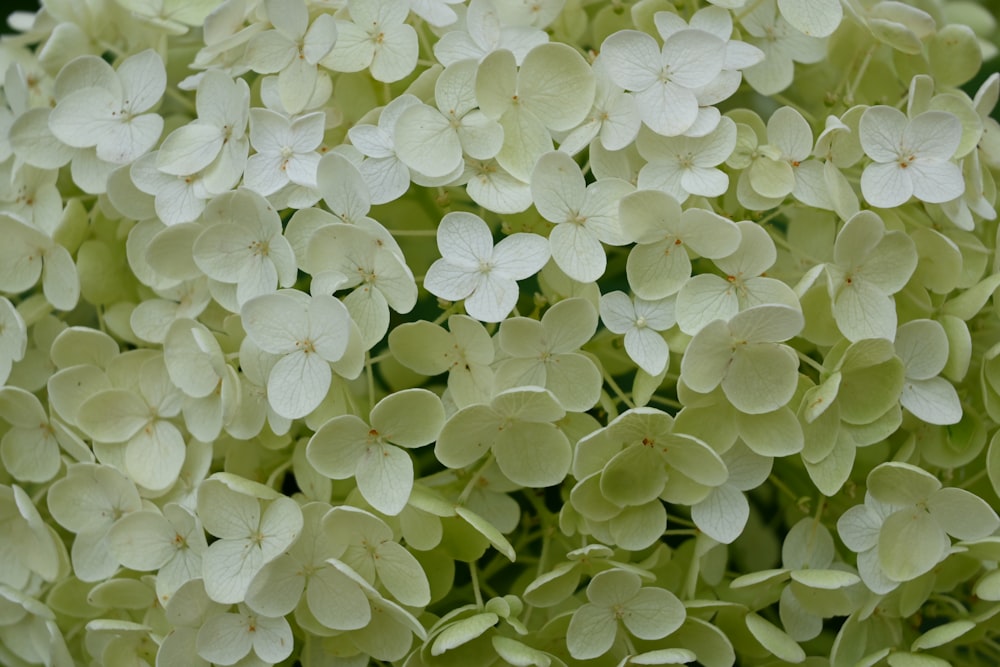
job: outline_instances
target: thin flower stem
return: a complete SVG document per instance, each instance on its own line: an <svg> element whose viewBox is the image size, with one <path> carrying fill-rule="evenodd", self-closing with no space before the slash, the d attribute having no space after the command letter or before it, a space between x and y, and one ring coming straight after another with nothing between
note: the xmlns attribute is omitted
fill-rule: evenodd
<svg viewBox="0 0 1000 667"><path fill-rule="evenodd" d="M650 399L650 401L656 403L679 410L685 407L680 402L672 399L654 394Z"/></svg>
<svg viewBox="0 0 1000 667"><path fill-rule="evenodd" d="M607 383L618 398L620 402L627 406L629 408L635 408L635 404L623 391L607 371L602 367L601 371L605 381Z"/></svg>
<svg viewBox="0 0 1000 667"><path fill-rule="evenodd" d="M826 371L825 367L818 362L799 350L795 350L799 358L799 359L814 369L821 374L825 373Z"/></svg>
<svg viewBox="0 0 1000 667"><path fill-rule="evenodd" d="M807 109L783 95L776 94L772 96L774 100L797 111L808 121L810 125L814 125L817 121L815 116Z"/></svg>
<svg viewBox="0 0 1000 667"><path fill-rule="evenodd" d="M798 504L801 498L793 492L791 488L786 485L778 476L772 473L768 478L768 479L779 491Z"/></svg>
<svg viewBox="0 0 1000 667"><path fill-rule="evenodd" d="M674 515L668 515L668 523L674 523L679 524L691 529L697 529L697 525L690 520L680 516Z"/></svg>
<svg viewBox="0 0 1000 667"><path fill-rule="evenodd" d="M464 505L469 496L485 470L493 461L494 458L492 450L484 462L470 477L458 498L457 505Z"/></svg>
<svg viewBox="0 0 1000 667"><path fill-rule="evenodd" d="M369 405L369 414L374 407L375 399L375 388L373 366L370 354L367 350L365 356L365 363L366 377Z"/></svg>
<svg viewBox="0 0 1000 667"><path fill-rule="evenodd" d="M266 481L266 486L274 488L279 476L292 467L292 459L290 458L285 462L276 468L268 477Z"/></svg>
<svg viewBox="0 0 1000 667"><path fill-rule="evenodd" d="M966 480L959 484L957 488L967 489L972 486L984 477L987 476L988 472L986 468L982 468Z"/></svg>
<svg viewBox="0 0 1000 667"><path fill-rule="evenodd" d="M744 18L754 11L762 4L764 0L754 0L733 17L733 23L739 23Z"/></svg>
<svg viewBox="0 0 1000 667"><path fill-rule="evenodd" d="M390 234L396 237L435 237L437 233L437 230L389 230Z"/></svg>
<svg viewBox="0 0 1000 667"><path fill-rule="evenodd" d="M452 302L450 306L443 311L433 322L433 324L438 325L442 324L445 321L453 314L457 311L458 307L458 302Z"/></svg>
<svg viewBox="0 0 1000 667"><path fill-rule="evenodd" d="M870 63L877 44L872 44L865 53L857 73L851 83L846 94L846 102L853 105L855 93L860 84L863 77Z"/></svg>
<svg viewBox="0 0 1000 667"><path fill-rule="evenodd" d="M176 88L169 86L166 89L166 95L179 104L187 111L197 117L197 110L195 104L188 96L183 94Z"/></svg>
<svg viewBox="0 0 1000 667"><path fill-rule="evenodd" d="M480 585L477 567L474 561L469 563L470 574L475 601L477 608L482 609L484 606Z"/></svg>
<svg viewBox="0 0 1000 667"><path fill-rule="evenodd" d="M632 640L627 631L625 632L621 632L621 628L619 626L619 630L622 634L628 655L633 656L637 655L637 652Z"/></svg>

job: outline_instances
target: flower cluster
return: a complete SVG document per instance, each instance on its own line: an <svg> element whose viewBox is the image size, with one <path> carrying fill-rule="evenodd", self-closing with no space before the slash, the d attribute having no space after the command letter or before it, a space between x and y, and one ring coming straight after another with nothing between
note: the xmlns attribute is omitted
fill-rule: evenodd
<svg viewBox="0 0 1000 667"><path fill-rule="evenodd" d="M637 0L44 0L38 13L15 13L0 44L0 657L2 665L405 667L631 665L996 665L1000 659L1000 290L996 177L1000 175L999 74L979 71L996 52L996 18L971 0Z"/></svg>

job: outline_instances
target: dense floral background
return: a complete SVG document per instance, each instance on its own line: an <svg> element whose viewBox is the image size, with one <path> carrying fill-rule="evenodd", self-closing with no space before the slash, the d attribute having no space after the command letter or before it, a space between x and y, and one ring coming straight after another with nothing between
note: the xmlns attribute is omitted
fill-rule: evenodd
<svg viewBox="0 0 1000 667"><path fill-rule="evenodd" d="M51 0L10 13L0 60L0 665L408 667L703 664L926 667L1000 664L1000 232L996 212L1000 149L997 17L982 3L929 0Z"/></svg>

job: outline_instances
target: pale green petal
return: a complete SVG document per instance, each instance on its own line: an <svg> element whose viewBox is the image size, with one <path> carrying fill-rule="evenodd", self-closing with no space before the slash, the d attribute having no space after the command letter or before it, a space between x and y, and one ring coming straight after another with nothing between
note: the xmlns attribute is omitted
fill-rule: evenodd
<svg viewBox="0 0 1000 667"><path fill-rule="evenodd" d="M574 612L567 630L566 641L570 654L579 661L599 657L611 649L617 633L618 627L613 615L609 609L593 604L586 604Z"/></svg>
<svg viewBox="0 0 1000 667"><path fill-rule="evenodd" d="M545 386L565 410L572 412L583 412L594 406L599 399L602 382L601 373L593 361L585 355L576 353L553 355L545 366L546 372Z"/></svg>
<svg viewBox="0 0 1000 667"><path fill-rule="evenodd" d="M749 516L749 505L743 493L730 485L724 485L712 490L705 499L691 507L691 517L700 530L713 539L724 544L730 544L742 533Z"/></svg>
<svg viewBox="0 0 1000 667"><path fill-rule="evenodd" d="M324 626L336 630L352 630L367 626L371 618L371 606L366 595L356 582L335 568L327 566L323 568L311 577L306 588L306 599L309 609Z"/></svg>
<svg viewBox="0 0 1000 667"><path fill-rule="evenodd" d="M210 617L201 628L198 634L198 655L202 658L219 665L232 665L249 654L252 648L252 635L247 626L247 619L240 614L227 613Z"/></svg>
<svg viewBox="0 0 1000 667"><path fill-rule="evenodd" d="M359 490L368 502L377 510L390 516L395 516L402 510L406 503L413 485L413 463L407 451L391 445L377 444L366 447L365 456L359 461L355 475Z"/></svg>
<svg viewBox="0 0 1000 667"><path fill-rule="evenodd" d="M911 464L896 462L888 462L878 466L868 475L867 484L869 493L879 502L899 507L904 507L923 503L943 486L939 480L928 472Z"/></svg>
<svg viewBox="0 0 1000 667"><path fill-rule="evenodd" d="M299 603L307 581L302 569L303 564L289 554L283 554L264 566L254 578L245 596L246 605L260 614L275 617L282 616L292 612Z"/></svg>
<svg viewBox="0 0 1000 667"><path fill-rule="evenodd" d="M424 389L408 389L391 394L379 402L371 411L370 418L372 426L384 440L407 448L424 446L436 440L445 422L445 412L440 399L436 394Z"/></svg>
<svg viewBox="0 0 1000 667"><path fill-rule="evenodd" d="M184 462L185 454L185 442L180 430L171 422L160 419L149 424L130 439L125 450L125 464L127 472L137 485L151 491L165 491L176 482Z"/></svg>
<svg viewBox="0 0 1000 667"><path fill-rule="evenodd" d="M152 415L149 407L142 398L132 392L116 389L111 389L94 394L80 405L77 421L80 427L87 435L101 442L113 443L126 441L151 421Z"/></svg>
<svg viewBox="0 0 1000 667"><path fill-rule="evenodd" d="M320 427L309 441L306 451L307 460L320 473L332 479L346 479L354 475L358 462L362 458L368 438L369 427L359 418L353 415L343 415L330 420Z"/></svg>
<svg viewBox="0 0 1000 667"><path fill-rule="evenodd" d="M213 543L202 556L202 572L208 596L214 601L229 604L242 601L252 580L264 564L261 550L251 544L249 539L238 540L230 539L222 539Z"/></svg>
<svg viewBox="0 0 1000 667"><path fill-rule="evenodd" d="M568 45L553 42L540 45L529 51L522 61L517 83L518 94L524 98L526 106L543 119L547 127L556 131L570 130L580 123L591 109L596 85L596 78L590 67L577 50ZM560 72L556 80L551 76L552 72ZM478 80L477 76L477 98L478 94Z"/></svg>
<svg viewBox="0 0 1000 667"><path fill-rule="evenodd" d="M946 425L956 424L962 419L963 411L961 403L955 387L946 379L939 377L934 377L924 380L907 380L904 385L899 399L902 406L908 410L915 416L929 424Z"/></svg>
<svg viewBox="0 0 1000 667"><path fill-rule="evenodd" d="M639 505L655 500L662 492L667 479L667 475L662 456L656 448L639 445L633 445L625 448L611 459L605 466L600 476L600 488L602 496L618 506Z"/></svg>
<svg viewBox="0 0 1000 667"><path fill-rule="evenodd" d="M644 549L655 543L662 535L666 528L667 516L663 503L657 500L640 506L624 508L619 515L610 520L609 530L615 544L625 549L634 550Z"/></svg>
<svg viewBox="0 0 1000 667"><path fill-rule="evenodd" d="M451 417L444 425L438 437L434 450L435 455L442 464L450 468L461 468L471 464L485 454L493 445L500 420L495 412L485 405L474 405L462 409Z"/></svg>
<svg viewBox="0 0 1000 667"><path fill-rule="evenodd" d="M483 518L465 507L460 506L455 508L456 514L477 532L487 539L489 543L508 559L509 561L514 562L516 558L516 553L513 547L498 529Z"/></svg>
<svg viewBox="0 0 1000 667"><path fill-rule="evenodd" d="M927 506L933 517L944 529L948 534L962 540L979 540L993 533L1000 525L1000 521L995 510L984 500L971 492L958 488L949 487L940 489L929 496Z"/></svg>
<svg viewBox="0 0 1000 667"><path fill-rule="evenodd" d="M437 635L431 647L431 655L436 656L441 655L450 650L466 644L480 636L492 627L499 621L499 617L494 613L490 612L481 613L453 622Z"/></svg>
<svg viewBox="0 0 1000 667"><path fill-rule="evenodd" d="M785 632L755 613L749 613L745 619L746 625L750 632L761 644L766 649L776 657L784 661L792 663L799 663L806 659L806 655L802 648Z"/></svg>
<svg viewBox="0 0 1000 667"><path fill-rule="evenodd" d="M572 459L572 448L566 436L552 424L532 422L519 422L507 427L498 433L493 446L497 463L504 475L517 484L532 488L540 488L559 484L567 475Z"/></svg>
<svg viewBox="0 0 1000 667"><path fill-rule="evenodd" d="M802 428L794 413L789 408L785 407L772 412L751 415L741 414L738 419L740 436L749 448L760 455L776 457L792 455L803 450L804 438Z"/></svg>
<svg viewBox="0 0 1000 667"><path fill-rule="evenodd" d="M950 543L945 531L930 513L918 507L914 507L896 511L885 520L879 534L878 560L884 573L892 580L902 582L908 581L928 572L945 557Z"/></svg>
<svg viewBox="0 0 1000 667"><path fill-rule="evenodd" d="M381 544L376 551L375 566L379 579L391 595L404 605L415 607L423 607L429 603L431 594L427 577L417 560L407 549L395 542L388 541Z"/></svg>
<svg viewBox="0 0 1000 667"><path fill-rule="evenodd" d="M726 397L738 410L751 414L770 412L786 405L793 395L798 381L798 360L794 352L786 346L763 343L745 345L737 350L721 384Z"/></svg>
<svg viewBox="0 0 1000 667"><path fill-rule="evenodd" d="M641 639L651 640L660 639L670 634L681 626L686 616L685 607L675 595L662 588L643 588L625 603L625 613L622 620L627 629L635 636Z"/></svg>
<svg viewBox="0 0 1000 667"><path fill-rule="evenodd" d="M719 319L703 327L689 343L681 362L681 376L684 383L693 390L702 393L710 392L721 383L729 371L732 358L732 338L727 324ZM677 309L680 311L680 302Z"/></svg>

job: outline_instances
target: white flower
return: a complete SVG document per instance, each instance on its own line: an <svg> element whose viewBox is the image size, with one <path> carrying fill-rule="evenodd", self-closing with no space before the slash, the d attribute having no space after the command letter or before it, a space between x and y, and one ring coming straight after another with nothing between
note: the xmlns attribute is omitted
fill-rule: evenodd
<svg viewBox="0 0 1000 667"><path fill-rule="evenodd" d="M619 150L627 146L635 140L641 126L641 120L634 96L626 92L612 80L606 59L598 57L592 66L596 82L595 98L592 110L583 123L567 135L560 144L560 150L573 155L584 149L594 138L599 138L601 145L608 150Z"/></svg>
<svg viewBox="0 0 1000 667"><path fill-rule="evenodd" d="M325 112L316 112L292 119L269 109L255 108L250 111L250 140L257 153L247 160L244 182L247 187L265 196L271 195L290 183L309 188L316 188L316 172L320 157L317 150L322 142L325 125Z"/></svg>
<svg viewBox="0 0 1000 667"><path fill-rule="evenodd" d="M403 79L411 73L416 65L419 47L417 33L406 21L410 9L403 0L349 0L347 5L352 21L336 20L338 36L336 43L328 55L320 63L334 71L355 72L369 68L373 78L379 81L389 83Z"/></svg>
<svg viewBox="0 0 1000 667"><path fill-rule="evenodd" d="M779 15L776 0L764 0L740 20L749 35L748 41L763 50L765 57L761 62L744 70L744 76L749 84L760 93L766 95L778 93L791 85L794 75L794 63L815 63L826 57L826 39L809 36L797 30Z"/></svg>
<svg viewBox="0 0 1000 667"><path fill-rule="evenodd" d="M410 185L411 174L406 164L397 156L395 134L397 121L408 107L421 104L419 99L412 95L403 94L393 100L382 109L377 125L367 124L357 124L348 131L348 137L356 149L367 157L358 167L369 189L371 196L371 203L380 204L392 201L403 195Z"/></svg>
<svg viewBox="0 0 1000 667"><path fill-rule="evenodd" d="M198 237L193 246L192 257L195 263L208 277L223 283L236 284L236 300L241 305L253 297L275 291L279 287L292 287L298 274L293 250L283 235L280 217L264 198L250 190L241 189L221 196L213 200L205 215L212 223Z"/></svg>
<svg viewBox="0 0 1000 667"><path fill-rule="evenodd" d="M62 98L49 116L49 123L53 134L63 143L76 148L96 147L97 157L104 161L120 164L130 163L151 149L159 137L163 127L163 118L154 113L147 113L159 100L166 88L166 74L163 61L154 50L146 50L123 61L117 71L97 56L82 56L91 70L92 84L78 89Z"/></svg>
<svg viewBox="0 0 1000 667"><path fill-rule="evenodd" d="M621 228L618 218L618 201L634 189L630 183L617 179L602 179L588 186L579 167L570 156L560 150L544 154L537 162L531 177L531 189L536 208L544 219L556 224L549 237L552 255L556 263L570 278L582 282L596 281L605 272L607 257L601 242L611 245L626 245L628 241Z"/></svg>
<svg viewBox="0 0 1000 667"><path fill-rule="evenodd" d="M902 111L889 106L879 105L868 109L862 116L859 127L860 140L865 152L874 162L866 167L861 178L862 193L871 206L890 208L902 205L912 196L929 203L941 203L960 197L966 188L960 167L950 160L958 148L962 134L962 125L958 118L951 113L940 111L926 111L909 120Z"/></svg>
<svg viewBox="0 0 1000 667"><path fill-rule="evenodd" d="M194 121L171 132L160 147L156 160L156 168L167 174L182 177L202 171L206 189L213 193L221 193L233 187L238 181L246 164L249 146L246 130L249 117L250 90L243 78L234 80L222 71L213 69L205 72L198 86L196 106L198 116Z"/></svg>
<svg viewBox="0 0 1000 667"><path fill-rule="evenodd" d="M331 51L337 39L337 26L332 14L320 13L310 25L308 8L304 0L265 0L264 5L268 19L275 28L256 35L248 42L245 59L253 71L269 74L277 72L279 93L283 108L290 113L299 113L306 107L316 87L319 74L317 63Z"/></svg>
<svg viewBox="0 0 1000 667"><path fill-rule="evenodd" d="M341 360L347 353L350 334L350 316L342 303L331 295L319 294L310 296L290 290L286 290L256 297L246 302L240 310L247 336L262 350L282 357L271 370L267 380L268 401L278 415L292 419L303 417L311 412L320 404L330 388L332 377L331 363Z"/></svg>
<svg viewBox="0 0 1000 667"><path fill-rule="evenodd" d="M517 233L502 240L494 247L491 233L485 222L477 216L467 212L452 212L443 217L437 232L437 243L442 256L431 265L424 279L424 287L435 296L452 301L466 299L466 310L470 316L485 322L501 322L515 306L519 293L516 281L527 278L540 270L549 258L548 241L544 238L535 234Z"/></svg>
<svg viewBox="0 0 1000 667"><path fill-rule="evenodd" d="M624 334L625 351L638 366L651 375L655 376L662 372L669 362L669 349L666 342L660 333L672 327L676 322L674 314L675 298L671 297L650 301L636 297L633 302L624 292L614 291L602 296L600 302L600 315L607 328L615 334Z"/></svg>
<svg viewBox="0 0 1000 667"><path fill-rule="evenodd" d="M634 30L621 30L606 38L601 47L602 57L606 58L613 81L624 88L634 92L640 116L647 126L659 134L672 137L684 133L695 124L699 114L699 103L694 91L710 83L722 70L726 52L725 43L713 35L701 30L686 29L675 32L667 37L661 50L653 36Z"/></svg>
<svg viewBox="0 0 1000 667"><path fill-rule="evenodd" d="M400 115L395 128L394 137L399 158L410 168L432 178L444 177L462 167L463 153L477 159L489 159L497 154L503 142L503 130L499 124L479 111L475 93L476 63L471 60L464 60L447 67L438 78L435 87L435 100L437 108L422 104L411 105Z"/></svg>
<svg viewBox="0 0 1000 667"><path fill-rule="evenodd" d="M493 52L500 49L509 50L514 54L517 64L521 63L525 55L533 48L548 41L548 36L544 31L532 26L522 25L515 25L501 21L496 7L492 0L470 0L466 14L463 28L456 28L445 33L433 46L434 56L446 67L462 60L471 59L480 61Z"/></svg>
<svg viewBox="0 0 1000 667"><path fill-rule="evenodd" d="M636 146L647 163L639 172L638 187L642 189L658 189L674 197L679 203L683 203L690 195L713 197L723 194L729 186L729 177L717 167L731 155L736 145L737 136L736 125L730 118L722 117L715 129L701 137L663 137L648 131L641 132Z"/></svg>

